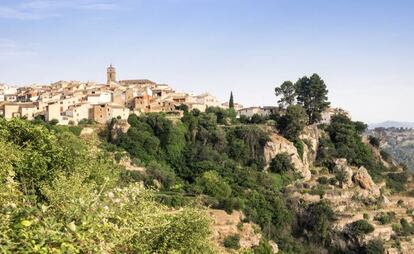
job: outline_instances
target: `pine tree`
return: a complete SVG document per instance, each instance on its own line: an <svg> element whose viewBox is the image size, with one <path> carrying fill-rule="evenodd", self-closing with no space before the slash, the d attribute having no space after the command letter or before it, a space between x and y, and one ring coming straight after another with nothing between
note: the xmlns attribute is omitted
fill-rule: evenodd
<svg viewBox="0 0 414 254"><path fill-rule="evenodd" d="M296 99L296 95L295 86L291 81L285 81L280 87L276 87L275 90L275 95L280 98L278 102L280 107L285 108L286 108L291 105L294 105Z"/></svg>
<svg viewBox="0 0 414 254"><path fill-rule="evenodd" d="M234 101L233 94L231 91L229 103L229 108L234 109Z"/></svg>
<svg viewBox="0 0 414 254"><path fill-rule="evenodd" d="M298 104L303 106L309 118L309 123L312 124L318 122L321 118L321 114L330 104L327 97L328 91L325 82L316 74L314 74L309 78L305 76L297 81L295 85L296 89L297 99Z"/></svg>

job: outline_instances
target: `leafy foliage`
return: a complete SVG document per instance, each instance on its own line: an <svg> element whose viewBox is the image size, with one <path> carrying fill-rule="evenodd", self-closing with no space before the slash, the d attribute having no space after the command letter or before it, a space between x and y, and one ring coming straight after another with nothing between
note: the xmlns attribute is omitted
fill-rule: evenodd
<svg viewBox="0 0 414 254"><path fill-rule="evenodd" d="M364 248L364 253L367 254L381 254L385 253L385 250L383 242L381 240L375 239L377 240L372 240L367 243L367 244Z"/></svg>
<svg viewBox="0 0 414 254"><path fill-rule="evenodd" d="M226 248L233 249L237 250L240 249L240 235L236 234L232 235L230 235L225 238L223 243Z"/></svg>
<svg viewBox="0 0 414 254"><path fill-rule="evenodd" d="M361 133L366 127L365 124L358 122L352 122L347 116L339 114L332 117L330 126L327 129L331 141L334 147L333 148L329 141L325 141L322 145L325 145L326 147L318 149L323 151L324 154L317 159L329 158L329 156L333 155L337 158L346 158L348 162L354 165L366 167L373 178L377 180L383 177L382 173L385 169L381 162L377 161L374 157L369 147L362 142Z"/></svg>
<svg viewBox="0 0 414 254"><path fill-rule="evenodd" d="M292 141L298 139L299 135L302 131L306 125L307 121L307 118L306 113L302 106L296 105L292 105L292 106L287 107L286 114L280 117L277 121L277 127L279 131L283 136Z"/></svg>
<svg viewBox="0 0 414 254"><path fill-rule="evenodd" d="M280 107L287 107L294 104L294 103L296 99L296 92L295 85L290 81L285 81L280 87L276 87L275 90L275 94L278 98L279 96L281 97L278 102Z"/></svg>
<svg viewBox="0 0 414 254"><path fill-rule="evenodd" d="M155 201L156 193L137 184L120 183L119 173L122 169L117 166L106 152L94 151L84 142L68 131L56 132L38 124L32 124L24 120L16 119L6 122L0 118L0 247L1 251L7 253L183 253L215 253L208 240L210 234L209 221L204 211L194 207L184 207L176 212Z"/></svg>
<svg viewBox="0 0 414 254"><path fill-rule="evenodd" d="M278 173L280 174L295 170L291 160L291 157L286 152L284 153L280 153L275 156L272 160L269 167L269 170L274 173Z"/></svg>
<svg viewBox="0 0 414 254"><path fill-rule="evenodd" d="M309 118L309 124L317 123L321 118L321 114L330 104L327 96L328 92L325 82L316 74L314 74L309 78L305 76L299 79L295 84L298 104L303 106Z"/></svg>
<svg viewBox="0 0 414 254"><path fill-rule="evenodd" d="M364 220L357 220L347 225L348 231L350 236L355 237L353 238L358 238L362 236L370 233L374 231L374 226L369 223L368 221Z"/></svg>
<svg viewBox="0 0 414 254"><path fill-rule="evenodd" d="M333 211L327 203L323 202L311 204L305 209L299 221L299 225L300 229L304 230L304 229L308 230L307 236L310 240L318 243L327 244L329 239L329 235L331 224L335 219L335 215Z"/></svg>

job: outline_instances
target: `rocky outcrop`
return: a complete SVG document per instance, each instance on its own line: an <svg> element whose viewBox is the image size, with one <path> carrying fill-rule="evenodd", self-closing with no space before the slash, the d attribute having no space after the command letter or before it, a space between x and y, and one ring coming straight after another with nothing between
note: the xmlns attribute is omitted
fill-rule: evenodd
<svg viewBox="0 0 414 254"><path fill-rule="evenodd" d="M269 243L272 249L272 253L275 254L279 252L279 249L277 244L273 241L269 241Z"/></svg>
<svg viewBox="0 0 414 254"><path fill-rule="evenodd" d="M129 122L128 124L127 120L117 120L115 124L112 126L111 133L111 138L112 140L116 140L121 134L127 133L130 127Z"/></svg>
<svg viewBox="0 0 414 254"><path fill-rule="evenodd" d="M321 135L321 132L317 126L318 125L311 125L305 127L301 135L300 134L300 139L304 141L305 144L308 149L308 153L307 153L309 161L314 162L316 158L319 144L319 140Z"/></svg>
<svg viewBox="0 0 414 254"><path fill-rule="evenodd" d="M293 143L281 136L273 132L272 132L270 136L270 141L265 144L264 151L264 155L266 163L269 164L276 155L280 153L286 153L290 155L293 164L295 168L305 180L309 180L311 178L310 165L307 156L303 156L304 160L301 159L296 148Z"/></svg>
<svg viewBox="0 0 414 254"><path fill-rule="evenodd" d="M283 137L279 135L273 130L269 128L270 129L266 129L271 133L270 138L271 140L265 145L264 150L264 154L266 163L269 164L272 159L279 153L286 153L290 155L293 163L297 171L302 177L306 181L310 179L311 177L310 167L315 161L319 144L319 139L321 135L320 131L316 125L306 126L299 138L304 142L304 149L303 156L299 156L297 149L292 142Z"/></svg>
<svg viewBox="0 0 414 254"><path fill-rule="evenodd" d="M94 134L94 129L90 127L86 127L82 129L80 135L82 137L86 136L90 136L90 135Z"/></svg>
<svg viewBox="0 0 414 254"><path fill-rule="evenodd" d="M353 181L357 184L363 189L368 191L368 192L376 197L379 197L381 193L380 194L380 190L378 187L373 181L366 168L365 167L361 167L354 173L353 177Z"/></svg>
<svg viewBox="0 0 414 254"><path fill-rule="evenodd" d="M125 155L121 157L118 163L119 165L124 166L126 170L131 171L135 171L144 172L147 170L143 167L139 167L133 164L130 158L127 154L123 154Z"/></svg>
<svg viewBox="0 0 414 254"><path fill-rule="evenodd" d="M365 236L364 241L366 243L370 241L371 240L380 239L385 242L389 241L394 233L391 227L392 226L377 226L376 224L375 229L372 233L371 233Z"/></svg>
<svg viewBox="0 0 414 254"><path fill-rule="evenodd" d="M349 188L353 186L353 181L352 179L353 175L353 171L351 167L348 164L346 159L336 159L335 163L336 165L337 170L343 172L345 178L342 182L341 187L345 189Z"/></svg>
<svg viewBox="0 0 414 254"><path fill-rule="evenodd" d="M209 213L213 220L212 228L213 230L213 240L218 246L222 253L226 253L225 249L222 245L222 243L226 237L232 235L236 234L240 235L240 247L245 250L250 249L253 247L258 246L262 237L260 233L258 232L259 226L252 223L243 223L243 220L245 217L243 213L238 211L234 211L231 215L222 210L210 209ZM274 247L274 249L278 250L276 243Z"/></svg>

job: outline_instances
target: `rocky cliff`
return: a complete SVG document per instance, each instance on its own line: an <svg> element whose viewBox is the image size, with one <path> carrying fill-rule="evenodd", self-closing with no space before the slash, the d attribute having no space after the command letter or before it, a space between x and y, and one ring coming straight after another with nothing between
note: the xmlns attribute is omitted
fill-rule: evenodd
<svg viewBox="0 0 414 254"><path fill-rule="evenodd" d="M300 137L304 142L304 151L302 156L300 156L297 149L294 144L285 138L278 134L275 130L269 129L270 135L270 141L265 145L264 152L265 160L268 165L276 155L280 153L285 153L289 154L296 170L301 175L304 180L309 180L311 177L311 173L310 169L315 160L316 156L316 152L319 144L320 132L317 126L307 126Z"/></svg>

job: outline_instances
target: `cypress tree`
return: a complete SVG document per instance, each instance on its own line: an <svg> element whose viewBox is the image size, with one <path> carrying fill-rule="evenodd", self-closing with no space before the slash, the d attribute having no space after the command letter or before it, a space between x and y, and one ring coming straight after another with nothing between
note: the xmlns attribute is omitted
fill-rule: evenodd
<svg viewBox="0 0 414 254"><path fill-rule="evenodd" d="M231 91L229 103L229 108L233 109L234 107L234 101L233 94Z"/></svg>

